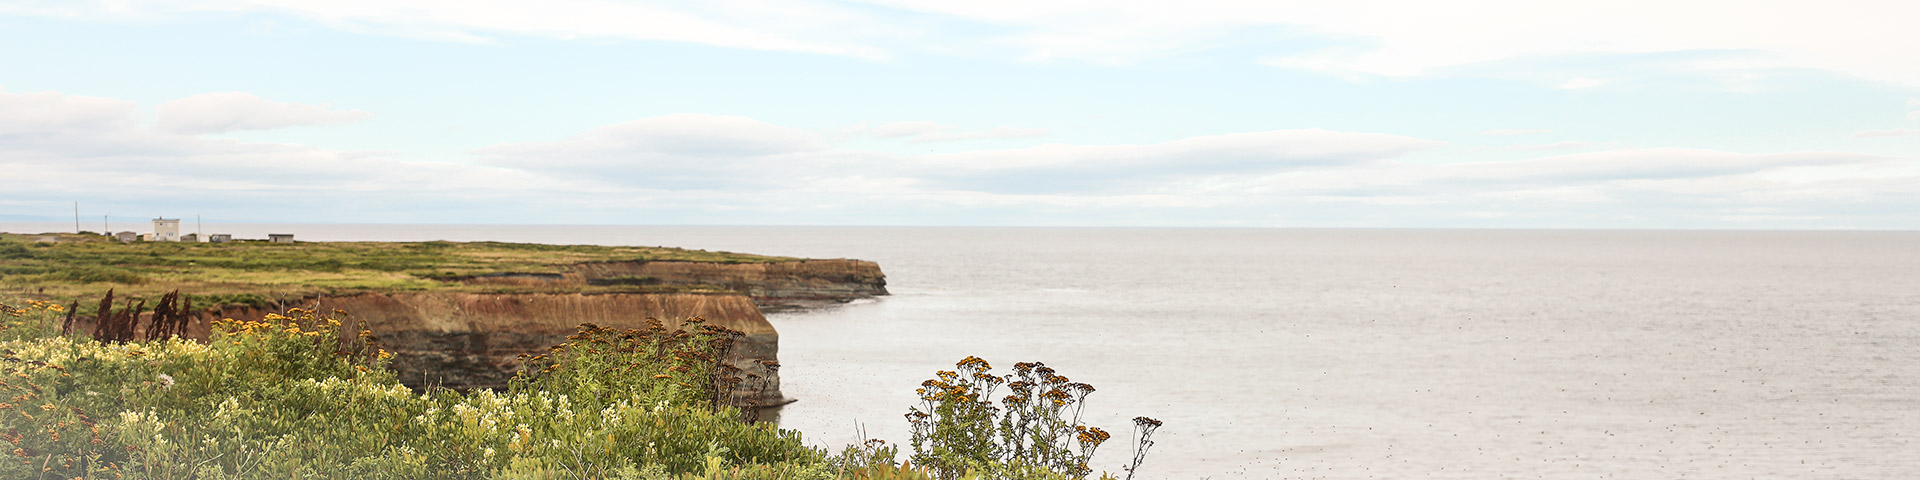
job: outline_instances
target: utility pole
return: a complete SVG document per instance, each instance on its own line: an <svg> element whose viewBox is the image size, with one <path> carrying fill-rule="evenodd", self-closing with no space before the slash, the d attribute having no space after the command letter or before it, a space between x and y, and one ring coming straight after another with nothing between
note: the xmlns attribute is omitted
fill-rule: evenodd
<svg viewBox="0 0 1920 480"><path fill-rule="evenodd" d="M205 243L206 239L204 232L200 214L196 214L196 241Z"/></svg>
<svg viewBox="0 0 1920 480"><path fill-rule="evenodd" d="M112 235L109 222L110 212L103 215L103 234L110 236Z"/></svg>
<svg viewBox="0 0 1920 480"><path fill-rule="evenodd" d="M76 230L76 235L81 231L80 222L79 210L77 200L74 203L74 210Z"/></svg>

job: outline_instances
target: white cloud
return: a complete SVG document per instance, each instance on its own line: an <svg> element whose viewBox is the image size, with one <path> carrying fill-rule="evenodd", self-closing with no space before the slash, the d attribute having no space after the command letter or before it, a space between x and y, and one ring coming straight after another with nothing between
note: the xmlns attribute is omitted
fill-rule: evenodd
<svg viewBox="0 0 1920 480"><path fill-rule="evenodd" d="M933 155L922 157L942 168L967 171L1048 170L1076 170L1091 174L1102 172L1177 171L1195 172L1230 171L1296 166L1356 163L1396 157L1409 152L1440 145L1436 142L1394 135L1306 129L1240 133L1194 137L1157 144L1133 145L1066 145L1054 144L1019 149Z"/></svg>
<svg viewBox="0 0 1920 480"><path fill-rule="evenodd" d="M1606 85L1605 81L1582 77L1578 77L1569 80L1559 85L1558 88L1567 90L1586 89Z"/></svg>
<svg viewBox="0 0 1920 480"><path fill-rule="evenodd" d="M923 121L907 121L884 124L874 127L866 132L870 135L881 138L891 138L914 137L932 133L945 128L933 122Z"/></svg>
<svg viewBox="0 0 1920 480"><path fill-rule="evenodd" d="M1869 130L1852 134L1849 138L1865 138L1888 137L1894 137L1920 135L1920 128L1911 129L1901 128L1891 129Z"/></svg>
<svg viewBox="0 0 1920 480"><path fill-rule="evenodd" d="M998 40L1027 52L1028 59L1071 58L1107 63L1121 63L1228 42L1235 33L1260 31L1262 38L1320 38L1336 44L1316 50L1278 52L1262 59L1262 63L1346 75L1403 77L1431 74L1448 68L1508 60L1569 55L1724 52L1693 63L1695 68L1718 71L1782 68L1818 69L1907 86L1920 86L1920 62L1893 62L1886 59L1920 57L1920 44L1908 19L1920 17L1920 4L1909 2L1873 2L1845 7L1817 2L1771 2L1763 6L1737 0L1625 0L1583 3L1495 0L1462 3L1418 0L1300 1L1247 2L1230 0L1173 2L1146 0L1084 0L1035 3L1012 0L957 2L933 0L869 0L878 4L971 19L1018 31Z"/></svg>
<svg viewBox="0 0 1920 480"><path fill-rule="evenodd" d="M1190 225L1707 227L1764 214L1777 229L1845 225L1916 229L1910 212L1920 208L1920 160L1840 152L1737 153L1698 149L1645 148L1544 156L1512 161L1437 164L1416 158L1440 143L1398 135L1309 129L1235 133L1132 145L1066 145L911 155L859 150L834 143L834 134L781 126L743 117L678 114L613 124L554 141L512 143L476 150L471 164L415 162L394 154L342 151L299 145L259 144L169 132L137 123L138 109L123 101L51 93L0 93L0 171L17 181L0 190L0 205L44 204L57 211L75 197L118 213L162 214L187 208L231 218L308 221L645 223Z"/></svg>
<svg viewBox="0 0 1920 480"><path fill-rule="evenodd" d="M1911 108L1915 108L1916 110L1909 112L1906 117L1909 120L1920 120L1920 98L1910 98L1907 102L1907 106Z"/></svg>
<svg viewBox="0 0 1920 480"><path fill-rule="evenodd" d="M874 137L886 139L900 139L915 143L923 143L991 139L1009 139L1042 137L1050 132L1043 128L1023 128L1007 126L998 126L989 130L967 131L958 128L925 121L908 121L884 124L868 129L852 129L851 133L865 133Z"/></svg>
<svg viewBox="0 0 1920 480"><path fill-rule="evenodd" d="M1491 136L1507 136L1526 135L1552 133L1552 130L1538 129L1492 129L1479 132L1480 135Z"/></svg>
<svg viewBox="0 0 1920 480"><path fill-rule="evenodd" d="M114 99L61 94L56 92L9 93L0 88L0 136L11 135L124 128L133 124L137 106L132 102Z"/></svg>
<svg viewBox="0 0 1920 480"><path fill-rule="evenodd" d="M1439 144L1434 142L1392 135L1311 130L1290 130L1206 136L1145 145L1046 145L1024 148L906 156L828 147L828 134L781 127L741 117L675 115L639 120L600 128L560 141L501 145L478 150L475 155L485 164L650 188L730 189L856 176L937 189L994 192L1086 192L1149 187L1193 176L1253 173L1377 161ZM931 122L902 122L866 129L867 135L935 142L947 129ZM977 132L945 134L959 137Z"/></svg>
<svg viewBox="0 0 1920 480"><path fill-rule="evenodd" d="M1584 142L1565 141L1543 144L1514 145L1498 147L1494 150L1510 152L1534 152L1578 149L1592 147L1592 143Z"/></svg>
<svg viewBox="0 0 1920 480"><path fill-rule="evenodd" d="M1347 76L1408 77L1506 61L1594 55L1693 54L1684 68L1737 76L1768 69L1814 69L1911 87L1920 86L1920 63L1888 60L1920 57L1920 37L1909 19L1920 18L1920 3L1895 1L1859 2L1843 6L1807 1L1755 3L1737 0L1554 2L1530 0L1484 0L1464 3L1423 0L1281 1L1200 0L1179 2L1152 0L1063 0L1040 3L1014 0L859 0L867 6L822 0L765 1L739 0L682 3L561 0L535 3L495 0L444 2L429 0L159 0L135 3L100 0L82 4L0 5L0 11L82 19L163 17L184 13L223 12L277 12L301 16L351 31L482 42L499 35L531 35L564 39L605 38L693 43L725 47L884 59L902 52L927 52L1041 61L1067 59L1119 64L1225 47L1273 48L1260 63Z"/></svg>
<svg viewBox="0 0 1920 480"><path fill-rule="evenodd" d="M473 155L484 164L625 185L644 185L666 189L706 189L724 185L755 184L788 179L806 166L797 158L824 148L822 133L774 125L745 117L685 114L648 118L602 127L559 141L506 144L479 149Z"/></svg>
<svg viewBox="0 0 1920 480"><path fill-rule="evenodd" d="M17 94L0 91L0 169L8 179L39 179L11 182L0 193L0 199L45 201L50 198L83 199L96 204L121 205L120 211L144 210L159 214L169 205L203 204L231 210L300 210L304 215L335 215L339 212L397 212L534 190L564 188L543 177L503 169L447 164L411 162L384 154L338 151L299 145L249 143L190 135L145 126L138 122L139 110L130 102L46 92ZM334 216L335 221L353 220Z"/></svg>
<svg viewBox="0 0 1920 480"><path fill-rule="evenodd" d="M267 130L297 126L346 124L370 118L372 114L358 110L342 111L314 105L266 100L247 92L222 92L201 94L167 102L157 109L156 128L167 132L185 134L207 134L246 130Z"/></svg>
<svg viewBox="0 0 1920 480"><path fill-rule="evenodd" d="M1033 138L1048 135L1048 130L1043 128L1022 128L1006 126L998 126L988 130L978 131L942 132L925 135L915 138L913 142L936 142L991 139Z"/></svg>
<svg viewBox="0 0 1920 480"><path fill-rule="evenodd" d="M1760 155L1734 153L1699 149L1654 148L1619 150L1559 155L1526 160L1451 164L1434 167L1438 178L1476 182L1519 182L1564 184L1588 182L1630 180L1697 179L1753 173L1782 167L1847 165L1885 160L1875 156L1835 152L1824 152Z"/></svg>
<svg viewBox="0 0 1920 480"><path fill-rule="evenodd" d="M565 39L604 38L692 43L755 50L782 51L881 59L888 55L883 49L861 43L829 40L801 40L802 36L831 37L860 32L884 32L884 26L858 12L822 2L785 3L744 1L725 1L678 4L600 0L552 0L535 3L506 0L474 0L458 2L427 0L335 0L320 2L292 0L157 0L133 3L109 0L96 0L80 5L0 5L0 11L72 18L145 19L197 13L278 12L309 18L340 29L356 32L486 44L494 35L526 35Z"/></svg>

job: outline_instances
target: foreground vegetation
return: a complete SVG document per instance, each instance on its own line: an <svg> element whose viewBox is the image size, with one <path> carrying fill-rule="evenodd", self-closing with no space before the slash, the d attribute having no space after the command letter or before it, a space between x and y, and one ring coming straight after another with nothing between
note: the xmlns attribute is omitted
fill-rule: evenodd
<svg viewBox="0 0 1920 480"><path fill-rule="evenodd" d="M78 298L114 288L126 296L156 297L168 290L192 291L196 305L241 304L265 307L278 298L292 299L323 294L441 290L502 292L514 287L465 284L459 280L483 275L510 273L561 273L566 266L591 262L640 261L696 261L730 263L756 263L797 260L792 258L659 247L624 247L476 242L302 242L289 245L250 240L227 243L141 242L122 243L97 235L61 234L0 234L0 292L31 293L41 298ZM625 292L688 291L700 288L650 285L636 283L571 287L574 292L620 291Z"/></svg>
<svg viewBox="0 0 1920 480"><path fill-rule="evenodd" d="M1085 462L1108 434L1078 422L1079 404L1092 387L1072 382L1039 364L1022 364L1008 377L992 377L985 360L970 358L922 386L923 405L908 414L916 427L911 460L896 462L897 449L874 440L833 454L805 445L799 433L749 421L724 401L732 385L747 380L718 360L739 333L691 322L677 327L651 321L647 328L620 330L590 325L544 354L525 357L528 367L505 392L409 391L385 367L388 355L340 315L294 310L256 322L221 321L207 342L180 339L161 330L132 324L108 328L121 334L62 333L67 307L39 301L0 307L0 478L249 479L253 478L530 479L589 478L662 479L827 479L1085 478L1091 471ZM1135 424L1149 427L1136 439L1134 471L1158 422L1142 417ZM1002 382L1014 391L997 407L990 397Z"/></svg>

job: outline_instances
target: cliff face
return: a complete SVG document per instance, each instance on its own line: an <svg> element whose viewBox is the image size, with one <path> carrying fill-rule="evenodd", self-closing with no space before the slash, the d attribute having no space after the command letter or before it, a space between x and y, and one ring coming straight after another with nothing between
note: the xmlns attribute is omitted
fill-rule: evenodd
<svg viewBox="0 0 1920 480"><path fill-rule="evenodd" d="M887 294L884 275L875 262L845 259L829 259L766 263L723 264L719 263L663 261L645 262L599 262L574 265L567 274L589 284L612 284L625 282L682 286L709 285L748 295L763 309L792 308L839 302Z"/></svg>
<svg viewBox="0 0 1920 480"><path fill-rule="evenodd" d="M759 364L758 360L777 361L778 335L749 298L736 294L569 294L565 293L493 294L431 292L427 293L371 293L310 299L298 306L324 312L339 310L349 312L350 320L365 321L386 349L395 354L393 366L403 383L412 387L441 386L457 389L502 388L520 367L518 355L542 352L565 339L582 322L617 328L644 328L648 317L658 318L670 325L678 320L699 316L711 324L745 332L728 359L735 366L768 379L741 400L765 406L782 402L777 375ZM269 312L253 308L230 308L208 311L204 319L225 318L257 320Z"/></svg>
<svg viewBox="0 0 1920 480"><path fill-rule="evenodd" d="M369 325L384 348L395 354L393 368L410 387L442 386L454 389L503 388L520 366L518 355L542 353L587 322L620 329L644 327L649 316L670 324L693 316L747 334L732 350L728 362L767 380L745 393L742 404L774 405L784 402L777 373L760 364L759 360L778 361L778 335L761 310L795 308L886 295L884 275L874 262L841 259L738 264L676 261L583 263L564 268L563 273L511 273L465 278L462 283L520 288L533 287L553 293L472 293L450 292L367 293L312 298L287 305L327 312L340 310ZM711 293L565 293L569 288L592 285L715 287L723 291ZM204 339L212 319L258 320L270 311L258 308L232 307L207 311L188 331Z"/></svg>
<svg viewBox="0 0 1920 480"><path fill-rule="evenodd" d="M843 259L762 263L725 263L670 261L593 262L568 266L563 273L505 273L466 278L459 280L467 284L551 288L561 288L600 285L711 287L748 295L762 309L784 309L823 305L888 294L885 288L885 276L875 262Z"/></svg>

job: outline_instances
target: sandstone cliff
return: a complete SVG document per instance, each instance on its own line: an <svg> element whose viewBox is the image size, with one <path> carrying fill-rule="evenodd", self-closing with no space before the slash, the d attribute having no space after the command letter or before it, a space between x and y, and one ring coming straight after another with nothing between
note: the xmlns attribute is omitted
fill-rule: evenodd
<svg viewBox="0 0 1920 480"><path fill-rule="evenodd" d="M429 292L421 293L370 293L309 299L296 306L323 312L338 310L350 313L350 320L365 321L386 349L395 354L393 367L406 385L416 388L439 386L457 389L502 388L520 367L517 357L524 353L538 353L564 340L581 322L619 328L644 328L647 317L659 318L671 325L681 319L701 317L709 324L739 330L747 335L735 346L729 362L768 380L747 393L746 401L762 405L782 403L777 374L760 365L756 360L777 360L779 336L749 299L739 294L596 294L540 293L492 294ZM202 319L227 318L255 321L267 314L267 310L240 307L211 310Z"/></svg>
<svg viewBox="0 0 1920 480"><path fill-rule="evenodd" d="M631 261L583 263L567 266L559 273L503 273L461 278L456 281L472 285L489 285L559 289L593 286L672 287L707 287L749 295L762 309L782 309L815 306L887 294L884 275L875 262L845 259L827 259L761 263L725 263L678 261Z"/></svg>
<svg viewBox="0 0 1920 480"><path fill-rule="evenodd" d="M876 263L862 260L830 259L783 262L726 264L702 262L664 261L642 262L598 262L573 265L566 274L588 284L612 284L624 282L681 286L709 285L748 295L763 309L779 309L811 306L888 294L885 288L885 277Z"/></svg>
<svg viewBox="0 0 1920 480"><path fill-rule="evenodd" d="M540 292L490 293L452 292L358 293L315 297L287 303L286 307L312 308L320 312L346 311L351 319L365 321L387 350L395 354L393 366L405 384L416 388L439 386L458 389L502 388L519 368L518 355L539 352L561 341L583 322L618 328L639 328L651 316L669 323L693 317L746 333L729 358L732 364L767 379L747 393L742 403L769 405L783 403L777 372L766 369L758 360L778 361L778 334L762 313L762 308L795 308L886 294L884 275L874 262L841 259L739 264L673 261L584 263L567 267L560 273L508 273L460 279L464 283L518 288L537 287ZM709 293L568 293L569 288L596 285L708 287ZM205 339L208 323L218 318L260 319L270 310L250 307L228 307L207 311L189 332Z"/></svg>

